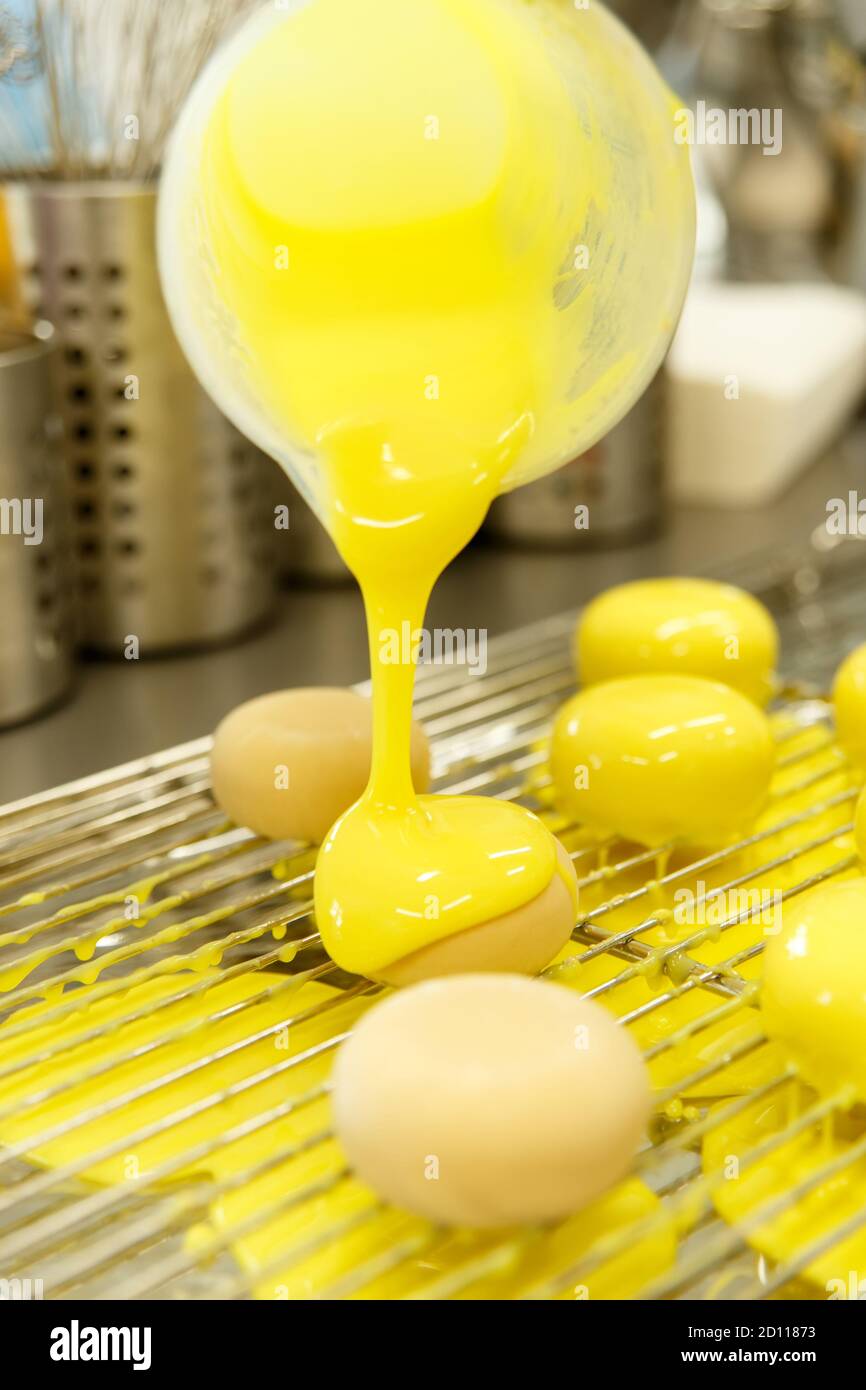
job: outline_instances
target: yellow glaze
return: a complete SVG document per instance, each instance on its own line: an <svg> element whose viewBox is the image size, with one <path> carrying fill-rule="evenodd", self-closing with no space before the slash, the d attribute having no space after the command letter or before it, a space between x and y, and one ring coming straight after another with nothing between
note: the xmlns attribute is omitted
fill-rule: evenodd
<svg viewBox="0 0 866 1390"><path fill-rule="evenodd" d="M711 1113L712 1126L703 1143L704 1172L714 1176L713 1201L723 1219L746 1230L747 1243L777 1266L795 1260L799 1268L803 1252L812 1248L814 1256L799 1272L805 1291L833 1300L863 1299L866 1264L866 1224L862 1221L866 1158L845 1162L854 1142L862 1142L862 1121L844 1115L803 1128L800 1133L779 1143L777 1136L796 1121L799 1114L814 1102L814 1095L792 1083L775 1095L719 1123L722 1112ZM816 1174L835 1163L837 1171L816 1183ZM845 1238L833 1241L832 1234L848 1225L853 1228ZM798 1201L789 1198L799 1188Z"/></svg>
<svg viewBox="0 0 866 1390"><path fill-rule="evenodd" d="M258 972L227 980L213 974L175 974L155 979L75 1010L74 998L57 1005L40 1004L15 1014L0 1030L0 1147L19 1146L30 1160L53 1169L73 1164L77 1177L106 1184L132 1182L149 1175L173 1181L196 1174L231 1171L272 1154L294 1137L298 1122L291 1113L233 1145L212 1147L238 1126L281 1105L285 1110L328 1077L332 1056L328 1050L295 1067L290 1060L351 1026L369 1002L304 979ZM50 1056L50 1066L15 1071L16 1057L30 1058L38 1052ZM169 1004L173 996L202 985L191 997ZM62 1133L54 1133L74 1118L81 1122ZM189 1108L194 1111L188 1119L174 1119Z"/></svg>
<svg viewBox="0 0 866 1390"><path fill-rule="evenodd" d="M690 236L691 195L687 151L670 140L672 106L633 42L603 9L494 0L315 0L274 23L226 75L197 148L194 244L208 287L205 357L229 345L235 374L267 408L285 456L321 465L320 510L365 593L374 691L374 756L370 787L328 838L317 877L317 913L326 943L340 963L365 972L537 898L558 869L551 835L539 820L513 804L458 798L416 798L409 771L412 663L386 660L395 636L421 627L434 580L478 528L495 493L568 458L618 416L654 371L675 318ZM210 973L223 948L209 945L185 957L200 973L161 975L100 996L99 974L122 960L122 947L90 961L96 941L81 942L80 996L62 994L64 979L28 983L16 1004L48 993L47 1003L17 1009L0 1030L0 1144L13 1153L91 1183L133 1185L143 1176L172 1187L179 1220L203 1200L190 1178L208 1178L209 1217L190 1239L218 1254L229 1246L265 1296L293 1297L322 1291L361 1256L383 1249L354 1218L362 1214L428 1245L409 1278L428 1283L486 1248L456 1235L452 1245L401 1213L380 1211L375 1194L345 1175L324 1090L332 1061L331 1038L349 1029L370 1001L312 982L254 972L223 980ZM654 1195L630 1180L549 1236L557 1269L578 1258L600 1231L628 1230L636 1214L648 1217L646 1239L621 1245L613 1275L602 1265L586 1279L591 1297L622 1296L674 1257L674 1234ZM541 1243L530 1251L523 1233L479 1288L536 1287L552 1271ZM634 287L637 242L668 280L670 294L641 301ZM150 905L148 921L167 916L150 945L168 948L191 930L171 917L180 895ZM9 989L52 953L39 930ZM571 29L579 57L567 76L555 16ZM628 344L598 373L596 348L612 336ZM225 920L232 907L193 920L196 931ZM574 253L589 250L591 274L585 278ZM622 130L613 136L606 114L618 107Z"/></svg>
<svg viewBox="0 0 866 1390"><path fill-rule="evenodd" d="M560 1293L564 1299L627 1297L675 1257L674 1227L657 1199L636 1179L628 1179L550 1232L481 1236L463 1231L444 1237L418 1218L381 1207L373 1191L345 1172L345 1158L333 1138L329 1099L320 1092L330 1073L334 1052L320 1045L352 1026L375 998L346 997L343 991L268 971L226 980L216 974L164 976L78 1009L72 999L22 1010L0 1028L0 1144L47 1168L69 1168L79 1181L133 1186L145 1178L176 1190L176 1201L183 1201L183 1181L207 1178L218 1185L206 1221L192 1228L187 1240L200 1258L228 1246L260 1298L307 1298L326 1292L358 1267L403 1239L417 1239L425 1254L357 1291L360 1298L397 1298L416 1291L503 1246L503 1257L461 1296L473 1298L511 1298L566 1270L603 1236L628 1230L630 1239ZM14 1071L17 1056L30 1058L37 1051L51 1057L51 1069ZM629 1227L639 1219L648 1224L639 1239L631 1239ZM199 1208L199 1188L190 1188L190 1212ZM258 1173L238 1187L236 1174ZM74 1118L84 1122L58 1134ZM194 997L175 998L194 987Z"/></svg>
<svg viewBox="0 0 866 1390"><path fill-rule="evenodd" d="M259 1210L275 1208L274 1218L232 1242L232 1252L253 1283L255 1296L267 1300L293 1300L335 1296L388 1300L449 1294L465 1300L503 1300L547 1292L546 1281L555 1281L551 1293L565 1301L627 1298L672 1264L676 1253L676 1234L672 1220L657 1197L641 1182L630 1177L560 1226L530 1234L499 1232L491 1236L458 1231L444 1236L419 1219L394 1210L382 1211L371 1191L353 1178L341 1177L339 1154L334 1145L299 1158L213 1204L209 1222L194 1233L191 1242L202 1254L219 1234L237 1227ZM334 1184L325 1192L282 1212L286 1192L330 1181ZM408 1256L393 1271L375 1275L375 1261L404 1241ZM604 1237L608 1254L582 1273L581 1257ZM352 1276L367 1264L373 1277L361 1285ZM343 1225L347 1228L340 1242L326 1239ZM461 1271L478 1266L474 1279L460 1279ZM642 1234L632 1234L639 1221Z"/></svg>
<svg viewBox="0 0 866 1390"><path fill-rule="evenodd" d="M866 1099L866 883L861 876L847 880L825 883L785 902L780 933L769 938L764 955L764 974L761 998L763 1018L768 1034L782 1043L808 1083L825 1094L834 1094L847 1084L862 1102Z"/></svg>
<svg viewBox="0 0 866 1390"><path fill-rule="evenodd" d="M556 960L553 977L586 993L618 982L599 997L616 1015L632 1014L631 1031L648 1058L651 1079L656 1090L675 1086L694 1099L741 1094L779 1074L790 1057L781 1041L766 1042L706 1075L706 1069L766 1034L757 998L706 1028L701 1016L718 1009L719 999L698 988L671 1000L667 995L688 961L731 968L754 983L761 977L764 945L781 927L784 894L808 877L830 871L841 881L856 877L855 867L839 868L853 856L853 837L844 828L851 818L851 802L836 799L846 788L848 770L825 722L805 725L787 709L770 717L778 755L769 801L751 828L754 844L693 867L696 851L687 848L663 855L655 866L641 862L612 876L614 865L635 853L630 845L614 844L600 856L591 831L558 829L580 872L580 915L610 904L597 923L614 934L637 930L637 940L654 949L647 966L620 983L624 965L607 952L581 964L579 946L570 941Z"/></svg>
<svg viewBox="0 0 866 1390"><path fill-rule="evenodd" d="M636 581L615 587L597 596L583 612L576 633L575 652L580 679L585 686L627 675L669 672L703 677L729 685L762 706L772 695L779 644L778 633L770 612L752 596L736 587L704 579L674 577Z"/></svg>
<svg viewBox="0 0 866 1390"><path fill-rule="evenodd" d="M833 702L836 725L839 741L851 761L858 769L861 775L866 768L866 643L852 651L838 669L833 686Z"/></svg>
<svg viewBox="0 0 866 1390"><path fill-rule="evenodd" d="M709 846L727 843L747 831L766 800L775 759L768 718L741 694L723 685L692 676L646 675L628 677L588 688L569 700L559 712L552 735L551 768L560 808L582 824L601 834L613 832L652 847L670 841Z"/></svg>
<svg viewBox="0 0 866 1390"><path fill-rule="evenodd" d="M419 631L435 578L477 530L493 497L526 459L553 452L575 410L555 286L568 247L596 205L615 217L616 170L575 117L571 94L534 8L495 0L378 0L360 10L353 0L319 0L276 27L241 57L212 110L203 145L203 200L220 295L242 341L256 344L256 389L288 436L315 450L324 470L326 518L339 549L362 585L369 629L374 702L374 757L369 789L327 835L317 866L316 917L329 953L346 969L374 975L433 942L504 915L538 897L559 872L551 836L527 810L492 800L415 797L408 757L414 663L394 654L394 634ZM670 187L681 206L683 165L674 164ZM434 113L439 139L424 141L425 113ZM381 93L375 105L359 99L357 85ZM589 38L600 21L592 16L581 32ZM620 82L612 55L610 81Z"/></svg>
<svg viewBox="0 0 866 1390"><path fill-rule="evenodd" d="M854 830L854 840L861 867L866 866L866 787L857 798L855 809Z"/></svg>

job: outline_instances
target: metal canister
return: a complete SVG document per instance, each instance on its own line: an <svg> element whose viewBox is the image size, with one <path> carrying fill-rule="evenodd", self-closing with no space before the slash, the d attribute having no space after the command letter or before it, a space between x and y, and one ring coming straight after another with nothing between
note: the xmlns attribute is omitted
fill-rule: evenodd
<svg viewBox="0 0 866 1390"><path fill-rule="evenodd" d="M155 193L152 187L120 184L41 184L11 186L7 201L13 246L31 311L55 324L59 341L58 405L62 414L78 575L76 595L82 645L118 655L131 636L138 638L141 654L225 641L258 623L270 611L275 595L274 525L265 478L275 466L229 424L197 383L174 336L163 301L155 256Z"/></svg>
<svg viewBox="0 0 866 1390"><path fill-rule="evenodd" d="M517 545L558 545L564 548L613 545L650 535L660 524L663 503L662 464L663 384L661 372L626 417L595 446L550 475L496 499L490 511L485 531L496 538Z"/></svg>
<svg viewBox="0 0 866 1390"><path fill-rule="evenodd" d="M281 468L274 464L272 484L275 514L278 518L277 533L277 561L279 576L286 584L317 585L337 585L351 582L352 577L328 532Z"/></svg>
<svg viewBox="0 0 866 1390"><path fill-rule="evenodd" d="M66 512L59 444L60 425L52 409L51 360L56 348L50 336L42 337L15 331L0 331L0 616L0 727L26 720L59 700L70 687L73 667L73 626L70 612Z"/></svg>

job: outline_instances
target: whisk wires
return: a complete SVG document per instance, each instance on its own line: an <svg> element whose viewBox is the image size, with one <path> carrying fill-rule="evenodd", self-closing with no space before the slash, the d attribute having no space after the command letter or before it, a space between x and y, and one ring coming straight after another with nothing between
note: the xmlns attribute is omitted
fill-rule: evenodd
<svg viewBox="0 0 866 1390"><path fill-rule="evenodd" d="M0 178L101 179L147 181L157 177L171 126L189 88L216 45L237 20L254 7L256 0L137 0L0 0Z"/></svg>

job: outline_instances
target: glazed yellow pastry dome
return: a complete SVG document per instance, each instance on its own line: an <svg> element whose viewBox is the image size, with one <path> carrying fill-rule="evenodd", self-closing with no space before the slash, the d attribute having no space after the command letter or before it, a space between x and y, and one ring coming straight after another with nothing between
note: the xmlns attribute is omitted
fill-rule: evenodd
<svg viewBox="0 0 866 1390"><path fill-rule="evenodd" d="M774 764L774 748L768 720L753 702L728 686L689 675L638 675L594 685L578 693L562 707L555 722L551 746L551 768L558 806L577 822L602 834L615 833L650 847L673 840L705 846L724 845L747 831L766 799Z"/></svg>
<svg viewBox="0 0 866 1390"><path fill-rule="evenodd" d="M832 694L834 713L839 741L848 758L861 770L866 770L866 643L853 650L842 663L835 676Z"/></svg>
<svg viewBox="0 0 866 1390"><path fill-rule="evenodd" d="M769 937L765 948L761 1008L768 1035L784 1043L805 1081L827 1095L849 1084L859 1099L866 1102L866 879L859 877L820 885L784 903L782 931Z"/></svg>
<svg viewBox="0 0 866 1390"><path fill-rule="evenodd" d="M700 676L729 685L763 706L773 692L779 642L776 626L770 612L749 593L730 585L706 579L673 577L641 580L617 586L597 596L583 611L575 635L575 655L580 680L586 685L634 674L665 673Z"/></svg>

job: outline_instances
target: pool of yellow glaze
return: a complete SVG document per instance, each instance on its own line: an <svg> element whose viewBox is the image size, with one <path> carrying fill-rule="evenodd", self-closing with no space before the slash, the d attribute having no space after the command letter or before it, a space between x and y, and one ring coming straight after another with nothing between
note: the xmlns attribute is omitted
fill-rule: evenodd
<svg viewBox="0 0 866 1390"><path fill-rule="evenodd" d="M226 979L216 975L174 975L152 980L83 1008L74 994L58 1005L41 1004L17 1014L0 1030L0 1145L49 1170L63 1168L81 1183L131 1186L146 1178L164 1191L206 1180L215 1184L208 1219L188 1232L189 1249L202 1257L228 1245L261 1299L314 1297L398 1241L419 1240L425 1254L365 1287L362 1297L401 1297L504 1244L504 1252L471 1291L471 1297L510 1298L577 1262L597 1239L640 1220L646 1227L638 1241L614 1252L562 1297L623 1297L674 1258L674 1227L658 1201L641 1182L630 1178L570 1220L550 1232L436 1235L424 1222L398 1211L382 1210L374 1192L345 1172L345 1161L331 1131L330 1102L324 1091L333 1058L332 1038L348 1030L375 998L355 996L305 979L264 972ZM16 1064L38 1054L45 1065L16 1069Z"/></svg>
<svg viewBox="0 0 866 1390"><path fill-rule="evenodd" d="M366 1300L436 1296L466 1265L475 1267L475 1277L461 1284L457 1297L472 1300L505 1300L540 1293L546 1281L575 1270L554 1295L563 1300L628 1298L675 1261L676 1232L673 1220L659 1199L640 1180L628 1178L578 1214L555 1228L530 1232L440 1233L415 1217L379 1207L371 1191L352 1178L340 1178L340 1155L333 1146L295 1159L290 1170L280 1170L214 1204L209 1221L190 1234L191 1246L205 1254L218 1236L264 1207L285 1206L286 1193L335 1179L336 1185L232 1243L232 1250L260 1299L304 1299L339 1292ZM408 1253L396 1269L380 1274L356 1290L349 1282L354 1272L388 1254L398 1245ZM611 1247L591 1256L584 1271L580 1263L602 1239ZM627 1238L638 1222L640 1234Z"/></svg>
<svg viewBox="0 0 866 1390"><path fill-rule="evenodd" d="M629 350L576 404L569 385L576 365L563 348L563 315L553 294L565 257L593 208L616 220L622 191L599 135L578 119L555 48L535 7L490 0L384 0L360 8L354 0L328 0L293 13L241 55L209 117L201 153L202 204L221 298L242 342L255 344L254 389L284 433L321 459L328 524L339 550L361 584L367 614L374 702L374 762L368 790L327 835L319 860L315 896L316 920L333 959L346 969L374 975L435 941L502 916L539 896L558 872L574 896L545 827L525 808L493 800L414 796L408 761L414 664L391 658L394 634L419 632L435 579L480 526L489 504L520 461L557 457L579 416L634 370L636 354ZM606 16L581 16L581 39L612 91L627 81ZM669 193L654 216L683 228L688 174L685 155L669 161ZM574 343L590 330L592 288L573 302ZM653 341L665 327L636 321L635 341ZM376 105L355 98L358 83L382 94ZM614 276L612 262L593 273Z"/></svg>
<svg viewBox="0 0 866 1390"><path fill-rule="evenodd" d="M79 1178L108 1185L156 1175L168 1164L165 1180L175 1182L238 1167L293 1141L299 1122L291 1114L291 1105L328 1078L333 1052L321 1046L353 1024L371 1001L301 978L262 972L226 979L208 972L201 975L171 974L91 1002L71 992L60 1003L40 1004L18 1012L0 1029L0 1147L19 1149L33 1162L52 1169L73 1165ZM219 1143L233 1128L275 1108L289 1112L253 1138L228 1147ZM291 1059L316 1046L321 1050L300 1066ZM36 1055L42 1059L40 1066L15 1067ZM211 1100L187 1120L185 1111ZM189 1151L191 1156L179 1167L175 1160Z"/></svg>
<svg viewBox="0 0 866 1390"><path fill-rule="evenodd" d="M739 1115L715 1126L703 1141L703 1171L713 1176L713 1201L721 1217L732 1225L742 1224L749 1245L777 1265L800 1257L807 1248L829 1241L833 1232L850 1222L862 1221L846 1238L816 1253L799 1276L818 1296L842 1299L863 1297L858 1286L866 1265L866 1223L862 1223L863 1195L866 1185L866 1156L843 1162L855 1144L862 1143L864 1131L863 1117L845 1113L812 1126L780 1143L774 1141L816 1098L793 1080L782 1094L762 1101ZM815 1173L838 1160L839 1171L815 1184ZM809 1187L794 1203L788 1195L801 1184ZM761 1145L770 1149L753 1161L749 1157ZM773 1213L768 1209L781 1198L783 1210Z"/></svg>

